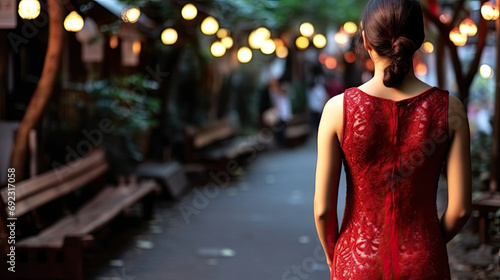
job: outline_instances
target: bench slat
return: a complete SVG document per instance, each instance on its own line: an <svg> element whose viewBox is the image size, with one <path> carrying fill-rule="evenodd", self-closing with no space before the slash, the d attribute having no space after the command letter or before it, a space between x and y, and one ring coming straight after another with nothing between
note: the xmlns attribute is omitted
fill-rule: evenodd
<svg viewBox="0 0 500 280"><path fill-rule="evenodd" d="M91 201L81 208L77 214L68 216L42 232L36 236L24 239L16 244L20 247L31 247L62 248L65 236L91 233L105 224L122 211L159 187L154 181L147 181L137 185L124 185L117 187L107 187Z"/></svg>
<svg viewBox="0 0 500 280"><path fill-rule="evenodd" d="M207 146L216 141L224 139L229 137L233 135L234 131L232 125L226 119L221 121L217 122L210 126L204 129L201 129L194 135L193 144L195 148L201 148Z"/></svg>
<svg viewBox="0 0 500 280"><path fill-rule="evenodd" d="M16 208L15 213L17 217L18 217L46 203L71 192L72 191L88 183L97 178L103 174L108 170L108 163L104 163L99 166L93 167L91 170L87 171L79 176L72 179L61 184L31 196L18 202L16 196Z"/></svg>
<svg viewBox="0 0 500 280"><path fill-rule="evenodd" d="M99 149L94 151L89 155L76 161L64 166L59 169L55 169L30 178L19 182L15 183L16 202L20 201L44 190L80 175L81 173L85 173L94 166L99 165L106 162L105 153L103 149ZM7 188L3 188L0 192L4 203L7 199Z"/></svg>

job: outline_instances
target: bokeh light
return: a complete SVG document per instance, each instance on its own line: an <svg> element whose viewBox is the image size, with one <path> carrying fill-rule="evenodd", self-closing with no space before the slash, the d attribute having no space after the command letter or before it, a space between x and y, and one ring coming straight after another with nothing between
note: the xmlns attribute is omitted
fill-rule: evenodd
<svg viewBox="0 0 500 280"><path fill-rule="evenodd" d="M205 18L201 24L201 30L203 34L207 35L211 35L215 34L218 30L219 29L219 25L216 19L210 16L209 16Z"/></svg>
<svg viewBox="0 0 500 280"><path fill-rule="evenodd" d="M434 47L432 43L427 41L423 43L422 48L425 53L429 53L429 54L433 52L434 51Z"/></svg>
<svg viewBox="0 0 500 280"><path fill-rule="evenodd" d="M210 49L213 56L216 57L220 57L224 55L226 51L226 49L224 45L221 42L217 41L212 44Z"/></svg>
<svg viewBox="0 0 500 280"><path fill-rule="evenodd" d="M341 32L337 32L334 37L335 42L340 45L346 45L349 39L346 33L339 31Z"/></svg>
<svg viewBox="0 0 500 280"><path fill-rule="evenodd" d="M280 58L286 58L288 55L288 48L286 46L282 45L280 46L278 46L276 50L276 56Z"/></svg>
<svg viewBox="0 0 500 280"><path fill-rule="evenodd" d="M175 44L178 38L178 34L176 30L172 28L167 28L162 32L161 37L162 43L166 45L170 45Z"/></svg>
<svg viewBox="0 0 500 280"><path fill-rule="evenodd" d="M228 36L229 37L225 37L221 39L221 43L223 44L226 49L228 49L232 47L233 45L233 40L232 38Z"/></svg>
<svg viewBox="0 0 500 280"><path fill-rule="evenodd" d="M270 39L268 39L264 41L261 47L261 49L262 53L267 54L272 54L276 50L276 46L274 40Z"/></svg>
<svg viewBox="0 0 500 280"><path fill-rule="evenodd" d="M450 31L449 36L450 40L457 46L463 46L466 44L467 40L467 35L461 33L458 27L455 27Z"/></svg>
<svg viewBox="0 0 500 280"><path fill-rule="evenodd" d="M18 12L20 17L24 19L33 19L37 17L40 13L40 4L38 0L21 0L18 7Z"/></svg>
<svg viewBox="0 0 500 280"><path fill-rule="evenodd" d="M468 17L467 17L460 23L459 28L460 32L468 36L474 36L477 32L477 27L473 20Z"/></svg>
<svg viewBox="0 0 500 280"><path fill-rule="evenodd" d="M357 31L357 25L353 22L346 22L343 26L343 30L348 34L350 35L354 35Z"/></svg>
<svg viewBox="0 0 500 280"><path fill-rule="evenodd" d="M64 27L67 31L76 32L80 31L83 27L84 25L84 21L82 17L75 11L73 11L65 18L64 23Z"/></svg>
<svg viewBox="0 0 500 280"><path fill-rule="evenodd" d="M248 63L252 58L252 52L250 48L246 47L242 47L238 50L237 55L237 57L240 63Z"/></svg>
<svg viewBox="0 0 500 280"><path fill-rule="evenodd" d="M333 70L337 67L338 64L336 59L334 57L328 56L330 57L327 57L325 61L325 65L328 69Z"/></svg>
<svg viewBox="0 0 500 280"><path fill-rule="evenodd" d="M261 27L251 32L248 39L248 42L251 48L256 49L260 49L262 45L266 40L270 38L271 34L269 30L265 27Z"/></svg>
<svg viewBox="0 0 500 280"><path fill-rule="evenodd" d="M494 20L498 19L499 15L499 11L495 6L495 5L489 2L485 2L482 6L481 9L481 13L482 17L486 20Z"/></svg>
<svg viewBox="0 0 500 280"><path fill-rule="evenodd" d="M186 20L191 20L195 18L197 16L198 12L198 11L195 5L188 3L182 8L181 12L181 16Z"/></svg>
<svg viewBox="0 0 500 280"><path fill-rule="evenodd" d="M482 64L479 69L480 76L485 79L487 79L493 77L493 71L492 67L486 64Z"/></svg>
<svg viewBox="0 0 500 280"><path fill-rule="evenodd" d="M313 38L313 43L315 47L320 49L325 47L327 43L327 41L326 37L322 34L316 34Z"/></svg>
<svg viewBox="0 0 500 280"><path fill-rule="evenodd" d="M309 45L309 39L303 36L299 36L296 40L295 42L297 47L299 50L303 50L307 48Z"/></svg>
<svg viewBox="0 0 500 280"><path fill-rule="evenodd" d="M308 22L305 22L300 25L299 30L302 36L307 37L311 36L314 32L314 26L312 24Z"/></svg>
<svg viewBox="0 0 500 280"><path fill-rule="evenodd" d="M229 35L229 33L228 29L224 28L220 28L217 32L217 37L221 39Z"/></svg>
<svg viewBox="0 0 500 280"><path fill-rule="evenodd" d="M414 69L416 75L419 76L425 76L427 73L428 72L426 64L422 62L418 62L420 63L417 63Z"/></svg>
<svg viewBox="0 0 500 280"><path fill-rule="evenodd" d="M136 23L139 18L141 13L138 7L129 7L122 12L121 17L122 15L122 20L125 22Z"/></svg>
<svg viewBox="0 0 500 280"><path fill-rule="evenodd" d="M354 52L353 51L349 51L344 54L344 58L347 63L354 63L356 59L356 56Z"/></svg>

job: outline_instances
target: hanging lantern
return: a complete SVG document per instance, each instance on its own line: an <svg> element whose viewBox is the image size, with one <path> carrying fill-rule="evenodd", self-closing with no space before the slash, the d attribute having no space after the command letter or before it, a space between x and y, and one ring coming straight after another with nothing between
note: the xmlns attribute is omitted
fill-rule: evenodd
<svg viewBox="0 0 500 280"><path fill-rule="evenodd" d="M166 45L170 45L175 44L178 38L178 35L176 30L172 28L167 28L162 32L161 37L162 43Z"/></svg>
<svg viewBox="0 0 500 280"><path fill-rule="evenodd" d="M139 40L134 40L132 44L132 52L136 55L140 53L141 49L141 41Z"/></svg>
<svg viewBox="0 0 500 280"><path fill-rule="evenodd" d="M353 22L346 22L343 26L343 30L349 35L354 35L357 31L357 25Z"/></svg>
<svg viewBox="0 0 500 280"><path fill-rule="evenodd" d="M21 18L26 19L33 19L37 17L40 13L40 4L38 0L21 0L18 7L18 12Z"/></svg>
<svg viewBox="0 0 500 280"><path fill-rule="evenodd" d="M305 22L300 25L299 30L302 36L307 37L311 36L314 32L314 26L312 24L308 22Z"/></svg>
<svg viewBox="0 0 500 280"><path fill-rule="evenodd" d="M68 31L73 32L77 32L81 30L83 28L84 24L83 18L75 11L73 11L65 18L64 23L64 28Z"/></svg>
<svg viewBox="0 0 500 280"><path fill-rule="evenodd" d="M136 23L139 18L141 13L138 7L130 7L121 12L123 13L120 15L122 16L122 20L125 22Z"/></svg>
<svg viewBox="0 0 500 280"><path fill-rule="evenodd" d="M250 48L246 47L243 47L239 49L237 53L237 57L240 63L248 63L252 58L252 52Z"/></svg>
<svg viewBox="0 0 500 280"><path fill-rule="evenodd" d="M203 34L207 35L211 35L215 34L218 30L219 29L219 25L216 19L210 16L208 16L208 17L204 19L201 25L201 30Z"/></svg>
<svg viewBox="0 0 500 280"><path fill-rule="evenodd" d="M192 4L189 3L184 6L181 11L181 16L186 20L190 20L194 19L197 15L198 12L196 6Z"/></svg>
<svg viewBox="0 0 500 280"><path fill-rule="evenodd" d="M110 36L110 40L109 42L110 48L115 49L116 49L119 43L119 40L118 35L114 34Z"/></svg>
<svg viewBox="0 0 500 280"><path fill-rule="evenodd" d="M321 49L325 47L327 43L327 41L326 37L322 34L316 34L313 38L313 43L316 48Z"/></svg>
<svg viewBox="0 0 500 280"><path fill-rule="evenodd" d="M498 19L499 15L499 11L494 4L493 4L489 2L486 2L482 5L481 10L481 14L485 20L494 20Z"/></svg>
<svg viewBox="0 0 500 280"><path fill-rule="evenodd" d="M212 44L210 50L211 50L211 54L215 57L221 57L225 54L226 50L226 49L222 43L218 41Z"/></svg>
<svg viewBox="0 0 500 280"><path fill-rule="evenodd" d="M477 32L477 27L475 23L468 17L467 17L460 23L459 28L460 32L468 36L474 36Z"/></svg>
<svg viewBox="0 0 500 280"><path fill-rule="evenodd" d="M449 35L450 40L457 46L463 46L466 44L467 40L467 35L461 33L458 27L454 27L456 28L453 28Z"/></svg>

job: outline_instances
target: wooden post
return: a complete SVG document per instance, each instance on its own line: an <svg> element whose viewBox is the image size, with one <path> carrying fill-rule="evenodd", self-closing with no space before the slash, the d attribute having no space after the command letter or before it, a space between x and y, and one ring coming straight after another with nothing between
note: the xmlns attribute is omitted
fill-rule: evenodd
<svg viewBox="0 0 500 280"><path fill-rule="evenodd" d="M497 46L496 51L496 69L495 75L496 79L495 86L495 105L493 126L492 145L492 152L490 174L490 191L493 192L498 191L498 182L500 170L499 157L500 140L499 136L500 132L500 73L499 69L500 63L500 43L500 20L496 20L496 42ZM497 9L500 8L500 1L497 1Z"/></svg>

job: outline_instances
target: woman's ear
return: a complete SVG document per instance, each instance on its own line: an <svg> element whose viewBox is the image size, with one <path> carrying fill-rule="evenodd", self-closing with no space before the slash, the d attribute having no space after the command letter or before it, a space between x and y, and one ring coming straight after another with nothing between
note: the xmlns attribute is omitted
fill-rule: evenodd
<svg viewBox="0 0 500 280"><path fill-rule="evenodd" d="M363 45L365 49L369 52L372 50L370 49L372 49L370 45L366 39L365 33L363 29L362 31Z"/></svg>

